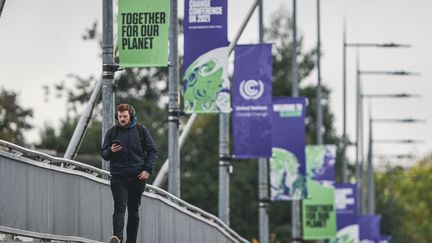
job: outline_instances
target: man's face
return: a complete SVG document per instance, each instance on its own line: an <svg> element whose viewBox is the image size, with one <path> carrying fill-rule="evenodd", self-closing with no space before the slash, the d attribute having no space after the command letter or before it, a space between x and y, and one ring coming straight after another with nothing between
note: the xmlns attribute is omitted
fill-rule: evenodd
<svg viewBox="0 0 432 243"><path fill-rule="evenodd" d="M121 126L124 127L128 126L130 122L130 116L128 111L124 111L122 112L118 111L117 114L118 112L118 120Z"/></svg>

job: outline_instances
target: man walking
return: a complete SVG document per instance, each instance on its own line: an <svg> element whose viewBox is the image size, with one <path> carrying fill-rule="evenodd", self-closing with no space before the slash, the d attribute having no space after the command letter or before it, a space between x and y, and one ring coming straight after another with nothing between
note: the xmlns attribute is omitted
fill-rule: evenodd
<svg viewBox="0 0 432 243"><path fill-rule="evenodd" d="M101 156L106 160L110 160L111 188L114 202L113 225L113 235L110 240L110 243L118 243L123 242L123 235L126 207L128 210L127 235L126 243L135 243L137 239L137 235L139 224L139 208L147 179L152 172L157 156L157 151L156 146L147 129L141 125L137 125L137 118L134 108L128 104L119 104L116 109L117 113L116 116L117 124L108 131L105 136L101 151Z"/></svg>

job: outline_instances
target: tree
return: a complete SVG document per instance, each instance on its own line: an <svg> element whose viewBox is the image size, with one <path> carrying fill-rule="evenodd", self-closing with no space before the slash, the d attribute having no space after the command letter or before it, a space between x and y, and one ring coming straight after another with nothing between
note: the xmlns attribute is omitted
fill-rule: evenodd
<svg viewBox="0 0 432 243"><path fill-rule="evenodd" d="M415 165L408 169L404 169L400 167L389 168L386 172L378 174L376 177L377 193L377 213L382 215L381 232L392 236L392 242L415 242L424 243L432 241L432 237L430 233L432 226L430 219L432 216L432 198L431 194L432 186L432 154L421 160Z"/></svg>
<svg viewBox="0 0 432 243"><path fill-rule="evenodd" d="M25 145L24 132L32 128L29 119L33 117L33 110L24 108L19 104L18 98L19 94L13 91L9 91L1 87L0 90L0 138L9 142L21 145Z"/></svg>

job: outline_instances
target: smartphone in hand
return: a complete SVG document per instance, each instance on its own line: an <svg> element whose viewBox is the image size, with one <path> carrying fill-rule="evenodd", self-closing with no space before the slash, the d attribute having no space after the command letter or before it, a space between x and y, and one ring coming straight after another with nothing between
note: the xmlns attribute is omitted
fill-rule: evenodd
<svg viewBox="0 0 432 243"><path fill-rule="evenodd" d="M120 140L114 140L112 141L114 145L115 144L121 145Z"/></svg>

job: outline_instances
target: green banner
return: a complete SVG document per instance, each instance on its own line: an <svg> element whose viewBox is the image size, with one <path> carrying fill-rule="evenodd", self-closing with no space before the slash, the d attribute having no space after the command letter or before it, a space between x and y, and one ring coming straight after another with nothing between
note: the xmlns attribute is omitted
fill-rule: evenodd
<svg viewBox="0 0 432 243"><path fill-rule="evenodd" d="M334 202L334 188L330 186L324 186L315 181L308 178L307 185L310 199L303 199L302 210L303 238L307 240L320 239L328 239L336 237L336 216Z"/></svg>
<svg viewBox="0 0 432 243"><path fill-rule="evenodd" d="M120 66L125 67L146 67L167 66L168 62L168 39L169 17L169 0L119 0L118 27L118 46L119 50Z"/></svg>

